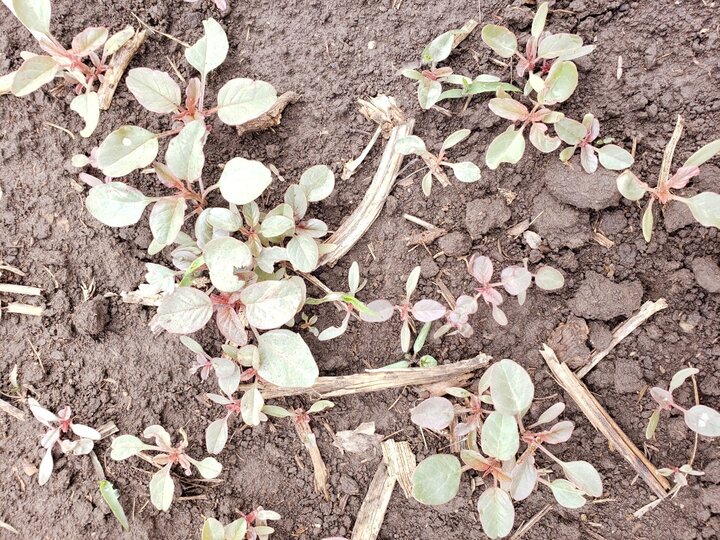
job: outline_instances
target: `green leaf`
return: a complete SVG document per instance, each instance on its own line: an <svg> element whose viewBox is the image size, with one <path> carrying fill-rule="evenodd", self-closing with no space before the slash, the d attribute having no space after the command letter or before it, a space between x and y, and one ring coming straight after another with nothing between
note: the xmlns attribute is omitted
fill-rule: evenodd
<svg viewBox="0 0 720 540"><path fill-rule="evenodd" d="M660 419L661 412L660 409L656 409L652 414L647 425L645 433L646 439L650 440L653 438Z"/></svg>
<svg viewBox="0 0 720 540"><path fill-rule="evenodd" d="M423 78L423 77L422 73L416 70L412 69L403 69L400 74L404 76L405 77L417 81Z"/></svg>
<svg viewBox="0 0 720 540"><path fill-rule="evenodd" d="M544 123L538 122L533 122L529 132L529 139L533 146L544 153L549 153L555 151L560 146L561 142L558 137L552 137L547 135L548 128Z"/></svg>
<svg viewBox="0 0 720 540"><path fill-rule="evenodd" d="M104 44L102 57L107 58L116 52L134 36L135 30L130 24L128 26L112 35Z"/></svg>
<svg viewBox="0 0 720 540"><path fill-rule="evenodd" d="M297 283L302 281L301 277L277 281L263 281L249 285L241 291L241 300L245 307L245 311L248 323L258 329L269 329L278 328L292 319L302 306L304 299L304 288Z"/></svg>
<svg viewBox="0 0 720 540"><path fill-rule="evenodd" d="M410 135L398 139L396 143L396 149L399 154L406 155L412 154L421 155L427 151L424 141L419 137L415 135Z"/></svg>
<svg viewBox="0 0 720 540"><path fill-rule="evenodd" d="M412 476L413 492L413 497L421 503L429 505L441 505L447 503L455 497L459 489L461 474L461 463L455 456L438 454L429 457L419 463Z"/></svg>
<svg viewBox="0 0 720 540"><path fill-rule="evenodd" d="M153 201L138 190L122 182L111 182L91 188L86 201L86 206L89 212L97 219L104 224L113 227L122 227L131 225L138 222L147 206Z"/></svg>
<svg viewBox="0 0 720 540"><path fill-rule="evenodd" d="M597 149L599 160L603 167L610 170L625 170L632 166L634 162L632 155L626 150L614 144L608 144Z"/></svg>
<svg viewBox="0 0 720 540"><path fill-rule="evenodd" d="M452 30L444 33L436 37L424 50L422 54L422 59L424 64L430 64L434 65L448 58L453 49L454 38L457 33L457 30Z"/></svg>
<svg viewBox="0 0 720 540"><path fill-rule="evenodd" d="M415 424L423 428L439 431L448 427L455 417L455 413L453 405L447 398L435 396L424 400L411 410L411 421Z"/></svg>
<svg viewBox="0 0 720 540"><path fill-rule="evenodd" d="M478 501L477 506L483 530L486 535L491 539L502 538L508 535L512 529L515 515L513 503L508 494L499 487L490 487L483 492Z"/></svg>
<svg viewBox="0 0 720 540"><path fill-rule="evenodd" d="M720 139L716 139L702 147L691 156L684 164L685 167L690 166L700 166L719 153L720 153Z"/></svg>
<svg viewBox="0 0 720 540"><path fill-rule="evenodd" d="M125 531L129 531L129 524L123 508L119 500L119 493L108 480L100 480L99 485L100 493L116 519L121 525Z"/></svg>
<svg viewBox="0 0 720 540"><path fill-rule="evenodd" d="M617 187L622 196L629 200L634 201L642 199L648 191L648 185L640 181L635 174L628 170L619 175L616 181Z"/></svg>
<svg viewBox="0 0 720 540"><path fill-rule="evenodd" d="M704 405L695 405L685 412L684 417L686 423L689 428L702 436L711 437L720 437L720 413L713 409Z"/></svg>
<svg viewBox="0 0 720 540"><path fill-rule="evenodd" d="M538 474L535 465L535 460L532 455L528 455L525 460L515 466L512 471L511 476L512 480L511 483L510 492L514 500L519 501L524 500L532 494L537 484Z"/></svg>
<svg viewBox="0 0 720 540"><path fill-rule="evenodd" d="M553 127L559 138L567 144L574 146L579 144L584 139L587 134L587 128L581 123L575 120L565 117L555 123Z"/></svg>
<svg viewBox="0 0 720 540"><path fill-rule="evenodd" d="M479 167L473 163L468 161L469 162L449 163L445 163L445 165L451 168L456 178L460 181L466 183L471 183L480 180L481 174Z"/></svg>
<svg viewBox="0 0 720 540"><path fill-rule="evenodd" d="M154 446L145 443L137 437L130 435L121 435L112 440L110 458L117 461L127 459L136 455L141 451L148 450L155 448Z"/></svg>
<svg viewBox="0 0 720 540"><path fill-rule="evenodd" d="M697 368L684 368L675 373L672 378L669 386L668 391L672 393L675 389L680 387L688 378L700 372Z"/></svg>
<svg viewBox="0 0 720 540"><path fill-rule="evenodd" d="M310 414L318 413L331 408L332 408L336 405L332 401L326 400L320 400L313 403L307 412Z"/></svg>
<svg viewBox="0 0 720 540"><path fill-rule="evenodd" d="M207 222L215 229L230 232L236 232L242 227L243 223L241 215L226 208L211 208L206 209L207 215Z"/></svg>
<svg viewBox="0 0 720 540"><path fill-rule="evenodd" d="M644 238L646 242L650 242L652 235L654 224L654 218L652 210L653 200L651 199L648 204L643 214L642 221L642 230Z"/></svg>
<svg viewBox="0 0 720 540"><path fill-rule="evenodd" d="M574 92L578 83L578 74L576 65L569 61L554 62L545 81L545 88L538 96L538 102L545 105L550 105L562 102L568 99Z"/></svg>
<svg viewBox="0 0 720 540"><path fill-rule="evenodd" d="M135 126L126 125L112 132L101 144L97 153L97 164L104 174L111 177L119 177L127 175L133 171L150 165L157 155L159 148L157 136L148 130Z"/></svg>
<svg viewBox="0 0 720 540"><path fill-rule="evenodd" d="M544 2L539 5L533 20L531 32L532 37L539 38L542 33L544 29L548 12L549 7L548 2Z"/></svg>
<svg viewBox="0 0 720 540"><path fill-rule="evenodd" d="M528 116L529 112L525 105L511 98L507 97L508 98L494 98L489 101L488 105L491 111L498 116L515 122L524 120Z"/></svg>
<svg viewBox="0 0 720 540"><path fill-rule="evenodd" d="M166 153L166 162L172 173L180 179L188 181L196 181L201 175L205 160L203 149L206 132L206 128L204 120L195 120L186 125L177 136L172 139L168 145Z"/></svg>
<svg viewBox="0 0 720 540"><path fill-rule="evenodd" d="M534 277L536 286L544 290L556 290L562 288L564 284L564 276L557 270L549 266L542 266L537 271Z"/></svg>
<svg viewBox="0 0 720 540"><path fill-rule="evenodd" d="M311 272L317 268L319 260L319 251L317 243L314 238L308 236L300 235L292 238L288 243L286 248L288 258L294 269L301 272Z"/></svg>
<svg viewBox="0 0 720 540"><path fill-rule="evenodd" d="M418 99L419 103L424 110L430 109L433 105L439 101L442 93L442 85L439 81L430 79L424 76L419 82L418 89Z"/></svg>
<svg viewBox="0 0 720 540"><path fill-rule="evenodd" d="M224 535L225 540L245 540L247 532L248 525L245 518L242 517L225 526ZM257 527L255 527L255 531L257 534Z"/></svg>
<svg viewBox="0 0 720 540"><path fill-rule="evenodd" d="M16 71L11 84L11 92L16 96L20 97L28 95L45 84L51 82L54 78L59 68L57 61L53 57L39 55L33 56L24 61L20 68Z"/></svg>
<svg viewBox="0 0 720 540"><path fill-rule="evenodd" d="M557 502L562 506L566 508L575 509L582 507L586 502L580 490L567 480L563 479L555 479L550 485L551 490Z"/></svg>
<svg viewBox="0 0 720 540"><path fill-rule="evenodd" d="M170 508L174 494L174 482L170 474L172 463L169 463L153 475L149 485L152 504L158 509L162 511L166 511Z"/></svg>
<svg viewBox="0 0 720 540"><path fill-rule="evenodd" d="M158 308L155 318L157 324L168 332L182 334L192 333L204 327L211 318L213 311L213 306L209 297L204 293L196 289L188 287L178 288L163 298Z"/></svg>
<svg viewBox="0 0 720 540"><path fill-rule="evenodd" d="M177 82L168 74L162 71L145 68L135 68L129 71L126 81L128 88L140 104L149 111L161 114L167 114L176 112L181 104L181 90Z"/></svg>
<svg viewBox="0 0 720 540"><path fill-rule="evenodd" d="M227 201L238 205L250 203L260 196L272 181L272 172L260 162L239 157L236 157L227 162L220 177L219 183L221 194Z"/></svg>
<svg viewBox="0 0 720 540"><path fill-rule="evenodd" d="M79 114L85 123L85 127L80 131L80 135L84 138L90 137L98 125L100 110L99 100L97 92L86 92L75 97L70 104L70 109Z"/></svg>
<svg viewBox="0 0 720 540"><path fill-rule="evenodd" d="M580 36L566 33L559 33L545 36L540 42L538 48L538 58L552 59L570 54L582 47L583 40Z"/></svg>
<svg viewBox="0 0 720 540"><path fill-rule="evenodd" d="M524 134L522 129L517 130L511 125L508 130L497 136L490 144L486 153L485 160L488 167L493 170L497 169L501 163L507 163L514 164L520 161L524 154L525 148L525 144Z"/></svg>
<svg viewBox="0 0 720 540"><path fill-rule="evenodd" d="M241 409L241 417L245 423L251 426L258 426L261 421L261 413L264 403L264 399L256 386L254 386L243 394L240 405Z"/></svg>
<svg viewBox="0 0 720 540"><path fill-rule="evenodd" d="M177 237L184 222L186 203L184 198L177 196L161 198L154 206L149 217L149 225L154 238L160 245L164 246L171 245Z"/></svg>
<svg viewBox="0 0 720 540"><path fill-rule="evenodd" d="M258 366L258 375L270 383L282 387L292 387L305 388L313 385L320 373L310 350L303 340L297 333L284 329L270 331L260 335L258 342L258 349L260 358Z"/></svg>
<svg viewBox="0 0 720 540"><path fill-rule="evenodd" d="M325 165L316 165L304 171L300 178L299 185L304 191L309 202L318 202L328 197L333 191L335 184L335 180L333 172Z"/></svg>
<svg viewBox="0 0 720 540"><path fill-rule="evenodd" d="M561 463L564 473L568 480L585 493L593 497L601 497L603 490L601 477L595 468L589 463L585 461L573 461Z"/></svg>
<svg viewBox="0 0 720 540"><path fill-rule="evenodd" d="M441 150L442 151L448 150L466 139L470 136L472 130L466 129L461 129L454 132L445 139L442 145Z"/></svg>
<svg viewBox="0 0 720 540"><path fill-rule="evenodd" d="M720 228L720 194L709 192L704 192L687 199L682 200L689 208L695 219L703 226Z"/></svg>
<svg viewBox="0 0 720 540"><path fill-rule="evenodd" d="M214 518L207 518L205 521L203 526L201 540L225 540L225 535L224 528L221 522Z"/></svg>
<svg viewBox="0 0 720 540"><path fill-rule="evenodd" d="M108 32L107 28L101 27L88 27L73 38L71 46L73 52L80 57L85 57L103 45L106 41L108 37Z"/></svg>
<svg viewBox="0 0 720 540"><path fill-rule="evenodd" d="M252 254L246 244L238 239L231 237L221 237L210 240L205 246L203 252L205 263L208 267L211 281L216 288L223 292L236 292L244 287L245 281L239 279L235 274L236 270L250 267L252 263Z"/></svg>
<svg viewBox="0 0 720 540"><path fill-rule="evenodd" d="M206 429L205 438L207 451L212 454L217 454L223 450L228 440L228 428L227 417L223 417L210 423Z"/></svg>
<svg viewBox="0 0 720 540"><path fill-rule="evenodd" d="M189 64L193 66L202 76L204 81L208 73L219 66L225 61L229 48L227 37L225 32L218 22L212 18L203 21L204 31L205 35L201 38L192 46L185 49L185 57Z"/></svg>
<svg viewBox="0 0 720 540"><path fill-rule="evenodd" d="M514 361L508 359L504 359L493 365L490 377L490 390L495 410L510 416L522 415L530 408L534 394L534 387L530 377L526 370Z"/></svg>
<svg viewBox="0 0 720 540"><path fill-rule="evenodd" d="M37 32L45 35L49 35L49 27L51 15L51 5L50 0L12 0L12 8L16 16L25 27L32 32Z"/></svg>
<svg viewBox="0 0 720 540"><path fill-rule="evenodd" d="M481 446L484 453L489 456L494 457L502 461L508 460L514 457L519 448L519 436L517 423L514 417L497 411L495 411L490 414L482 425L481 440Z"/></svg>
<svg viewBox="0 0 720 540"><path fill-rule="evenodd" d="M481 34L482 40L497 54L503 58L511 58L517 50L517 38L510 30L504 27L492 24L483 27Z"/></svg>
<svg viewBox="0 0 720 540"><path fill-rule="evenodd" d="M284 215L268 215L263 221L259 232L266 238L276 238L294 233L294 223L293 219Z"/></svg>
<svg viewBox="0 0 720 540"><path fill-rule="evenodd" d="M217 101L217 114L221 121L232 126L240 125L260 116L269 110L277 100L276 90L271 84L263 81L244 78L237 78L229 81L219 90Z"/></svg>

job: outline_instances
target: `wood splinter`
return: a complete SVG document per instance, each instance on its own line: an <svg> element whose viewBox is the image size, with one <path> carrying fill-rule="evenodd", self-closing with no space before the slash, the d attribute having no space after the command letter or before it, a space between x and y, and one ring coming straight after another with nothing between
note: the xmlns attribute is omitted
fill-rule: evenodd
<svg viewBox="0 0 720 540"><path fill-rule="evenodd" d="M122 47L113 54L98 91L98 97L101 110L108 110L110 106L117 87L124 73L132 59L144 42L146 38L146 30L138 30L131 39L126 42Z"/></svg>
<svg viewBox="0 0 720 540"><path fill-rule="evenodd" d="M314 475L314 483L315 491L323 494L324 499L328 502L329 498L328 484L329 476L327 468L317 445L316 438L309 424L309 419L302 416L296 417L293 423L297 434L304 446L310 456Z"/></svg>
<svg viewBox="0 0 720 540"><path fill-rule="evenodd" d="M266 130L278 126L281 122L283 112L288 105L296 103L300 98L299 94L293 91L288 91L279 96L273 106L267 112L260 116L236 127L238 135L244 135L248 133Z"/></svg>

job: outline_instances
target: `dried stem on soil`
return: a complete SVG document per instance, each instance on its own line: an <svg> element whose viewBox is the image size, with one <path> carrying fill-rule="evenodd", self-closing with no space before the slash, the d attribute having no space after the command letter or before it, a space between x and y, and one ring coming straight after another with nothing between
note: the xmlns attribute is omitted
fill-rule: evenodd
<svg viewBox="0 0 720 540"><path fill-rule="evenodd" d="M589 372L604 358L626 337L653 315L669 306L663 297L654 302L650 301L643 304L637 313L614 329L612 334L612 338L608 346L601 350L597 350L592 353L587 364L576 372L577 377L581 379Z"/></svg>
<svg viewBox="0 0 720 540"><path fill-rule="evenodd" d="M26 416L24 412L4 400L0 399L0 411L1 411L12 416L18 420L22 421L26 421Z"/></svg>
<svg viewBox="0 0 720 540"><path fill-rule="evenodd" d="M144 42L146 37L146 30L137 30L132 38L113 55L108 68L105 73L103 81L98 91L98 96L101 110L106 110L110 107L114 94L121 79L130 62Z"/></svg>
<svg viewBox="0 0 720 540"><path fill-rule="evenodd" d="M476 29L479 23L471 18L461 27L459 32L455 36L452 47L453 49L457 47L463 41Z"/></svg>
<svg viewBox="0 0 720 540"><path fill-rule="evenodd" d="M671 486L666 478L660 475L655 467L620 428L580 380L565 363L560 363L552 349L544 344L541 353L556 380L572 398L594 427L604 435L615 449L625 458L658 497L664 498Z"/></svg>
<svg viewBox="0 0 720 540"><path fill-rule="evenodd" d="M277 100L270 110L259 117L249 121L236 127L237 133L240 135L270 129L279 125L281 121L284 110L289 104L294 104L300 99L300 95L293 91L288 91L279 96Z"/></svg>
<svg viewBox="0 0 720 540"><path fill-rule="evenodd" d="M305 388L291 388L279 387L267 384L259 388L265 400L274 398L306 394L322 398L327 398L353 394L373 392L408 386L421 386L444 382L450 379L459 383L463 380L467 381L471 377L472 373L487 366L491 360L490 356L480 353L474 358L450 364L427 368L411 368L374 370L352 375L331 377L319 377L313 386ZM252 385L241 385L238 390L242 392L249 390Z"/></svg>
<svg viewBox="0 0 720 540"><path fill-rule="evenodd" d="M546 505L527 522L522 525L513 535L510 540L518 540L528 533L530 529L538 523L550 510L552 508L551 505Z"/></svg>
<svg viewBox="0 0 720 540"><path fill-rule="evenodd" d="M35 296L39 296L42 290L38 287L19 285L12 284L0 283L0 293L17 294L22 295Z"/></svg>
<svg viewBox="0 0 720 540"><path fill-rule="evenodd" d="M307 421L296 419L293 423L298 436L309 454L311 459L314 473L314 483L315 491L323 494L326 501L329 500L328 484L329 474L321 454L317 445L316 438Z"/></svg>
<svg viewBox="0 0 720 540"><path fill-rule="evenodd" d="M44 309L43 307L19 303L11 303L7 305L7 312L10 313L20 314L34 316L42 316Z"/></svg>

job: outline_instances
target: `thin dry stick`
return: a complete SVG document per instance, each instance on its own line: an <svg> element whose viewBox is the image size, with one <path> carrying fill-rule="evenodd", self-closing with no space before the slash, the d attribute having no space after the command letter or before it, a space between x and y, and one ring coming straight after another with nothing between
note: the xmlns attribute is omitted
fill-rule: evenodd
<svg viewBox="0 0 720 540"><path fill-rule="evenodd" d="M328 484L329 474L321 454L317 445L316 438L307 421L293 421L297 434L310 456L314 473L314 483L315 491L323 494L326 501L329 500Z"/></svg>
<svg viewBox="0 0 720 540"><path fill-rule="evenodd" d="M7 312L11 313L27 315L36 316L42 316L44 308L40 306L36 306L20 303L13 302L7 305Z"/></svg>
<svg viewBox="0 0 720 540"><path fill-rule="evenodd" d="M527 522L522 525L513 535L510 540L518 540L528 533L531 528L539 522L552 507L550 505L546 505Z"/></svg>
<svg viewBox="0 0 720 540"><path fill-rule="evenodd" d="M469 379L472 373L487 366L491 360L490 356L480 353L474 358L450 364L427 368L414 368L374 370L352 375L332 377L319 377L311 387L303 388L291 388L279 387L267 384L260 388L262 394L265 399L307 394L322 398L328 398L352 394L373 392L408 386L422 386L462 377ZM240 385L239 391L243 392L251 389L253 385Z"/></svg>
<svg viewBox="0 0 720 540"><path fill-rule="evenodd" d="M683 122L682 118L679 114L674 131L665 149L661 166L658 179L658 188L669 180L672 162L677 144L681 136L683 128Z"/></svg>
<svg viewBox="0 0 720 540"><path fill-rule="evenodd" d="M108 68L104 75L103 81L98 91L98 96L101 110L106 110L110 107L114 94L121 79L130 62L144 42L146 37L146 30L138 30L131 39L122 46L112 57Z"/></svg>
<svg viewBox="0 0 720 540"><path fill-rule="evenodd" d="M388 439L381 443L383 456L383 460L387 466L388 474L396 478L400 485L406 498L409 499L412 497L412 477L417 464L416 457L412 451L408 443L404 441L397 443L392 439Z"/></svg>
<svg viewBox="0 0 720 540"><path fill-rule="evenodd" d="M22 421L26 421L26 416L24 412L4 400L0 399L0 411L1 411L12 416L18 420Z"/></svg>
<svg viewBox="0 0 720 540"><path fill-rule="evenodd" d="M671 486L666 478L659 474L655 467L620 428L580 380L565 363L560 363L552 349L544 344L541 353L556 380L572 398L594 427L605 436L612 445L629 463L657 496L665 497Z"/></svg>
<svg viewBox="0 0 720 540"><path fill-rule="evenodd" d="M337 246L332 251L322 256L319 264L332 266L344 256L366 232L379 215L394 184L401 164L404 157L396 151L396 144L399 139L412 134L414 120L410 119L392 128L390 136L385 148L379 165L371 184L361 202L353 212L324 243Z"/></svg>
<svg viewBox="0 0 720 540"><path fill-rule="evenodd" d="M643 304L637 313L614 329L612 334L612 338L608 346L603 349L594 351L591 355L587 364L576 372L577 377L581 379L589 372L604 358L626 337L653 315L669 306L663 297L654 302L650 301Z"/></svg>
<svg viewBox="0 0 720 540"><path fill-rule="evenodd" d="M452 47L454 49L472 33L477 27L479 23L473 19L469 19L459 30L461 30L455 35Z"/></svg>
<svg viewBox="0 0 720 540"><path fill-rule="evenodd" d="M39 296L43 290L38 287L1 283L0 284L0 293L16 294L32 296Z"/></svg>
<svg viewBox="0 0 720 540"><path fill-rule="evenodd" d="M270 129L277 126L281 123L282 115L286 107L290 104L294 104L300 99L300 95L293 91L288 91L279 96L274 105L265 113L259 117L249 121L236 127L236 130L239 135Z"/></svg>

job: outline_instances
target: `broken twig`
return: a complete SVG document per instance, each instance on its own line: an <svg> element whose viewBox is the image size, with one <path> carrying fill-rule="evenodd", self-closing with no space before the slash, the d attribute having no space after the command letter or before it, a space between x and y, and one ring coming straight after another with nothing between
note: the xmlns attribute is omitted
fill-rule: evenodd
<svg viewBox="0 0 720 540"><path fill-rule="evenodd" d="M236 127L238 135L243 135L249 133L270 129L279 125L281 121L283 112L288 105L296 103L300 99L300 95L293 91L289 91L280 95L273 106L265 113L258 117Z"/></svg>
<svg viewBox="0 0 720 540"><path fill-rule="evenodd" d="M132 38L125 43L121 48L114 53L111 60L108 68L104 75L103 81L98 91L98 97L101 109L106 111L110 107L114 94L121 79L130 62L144 42L146 37L146 30L137 30Z"/></svg>
<svg viewBox="0 0 720 540"><path fill-rule="evenodd" d="M24 412L4 400L0 399L0 411L10 415L17 419L21 421L26 421L26 416Z"/></svg>
<svg viewBox="0 0 720 540"><path fill-rule="evenodd" d="M307 421L302 421L295 420L293 423L297 434L310 456L314 473L314 484L316 492L322 493L326 501L329 500L328 484L329 474L321 454L317 445L316 438Z"/></svg>

